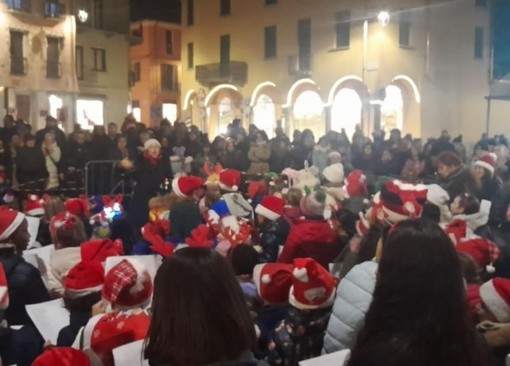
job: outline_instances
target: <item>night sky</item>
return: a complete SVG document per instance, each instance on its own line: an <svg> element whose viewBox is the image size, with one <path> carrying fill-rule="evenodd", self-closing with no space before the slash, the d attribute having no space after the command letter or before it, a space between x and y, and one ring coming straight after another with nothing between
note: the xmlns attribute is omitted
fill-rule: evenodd
<svg viewBox="0 0 510 366"><path fill-rule="evenodd" d="M136 21L146 19L165 21L169 22L180 23L180 18L181 4L180 0L130 0L131 21Z"/></svg>

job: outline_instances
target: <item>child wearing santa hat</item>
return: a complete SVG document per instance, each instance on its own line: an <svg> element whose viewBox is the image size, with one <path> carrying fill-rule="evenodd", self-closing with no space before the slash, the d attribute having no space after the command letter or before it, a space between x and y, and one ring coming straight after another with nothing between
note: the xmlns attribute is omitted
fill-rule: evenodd
<svg viewBox="0 0 510 366"><path fill-rule="evenodd" d="M176 178L172 181L172 187L173 191L179 198L173 206L169 216L172 226L172 235L183 240L191 235L191 231L203 222L203 220L199 209L198 202L203 196L205 192L204 188L204 181L198 177L191 176Z"/></svg>
<svg viewBox="0 0 510 366"><path fill-rule="evenodd" d="M477 329L481 331L487 343L491 349L492 359L493 364L501 365L505 364L505 361L510 350L510 279L495 278L481 285L479 292L481 307L480 317L482 322L477 325Z"/></svg>
<svg viewBox="0 0 510 366"><path fill-rule="evenodd" d="M12 325L18 325L31 324L31 321L25 310L25 305L48 301L49 296L38 269L26 262L20 254L26 249L30 237L27 230L27 222L23 213L1 206L0 209L0 262L3 266L7 277L10 301L10 305L5 314L5 319Z"/></svg>
<svg viewBox="0 0 510 366"><path fill-rule="evenodd" d="M259 297L263 301L263 305L258 309L256 323L261 333L259 339L262 349L267 349L268 344L271 339L271 334L276 327L285 317L290 309L289 300L289 292L292 285L293 272L294 268L294 264L268 263L256 265L253 271L253 278Z"/></svg>
<svg viewBox="0 0 510 366"><path fill-rule="evenodd" d="M335 296L337 282L326 269L311 258L300 258L294 260L292 283L289 293L289 300L291 308L286 315L284 320L277 325L268 346L267 358L270 364L294 365L303 360L320 356L323 345L323 341Z"/></svg>
<svg viewBox="0 0 510 366"><path fill-rule="evenodd" d="M93 366L114 366L113 349L145 338L149 327L150 321L149 315L144 310L151 302L153 287L152 280L145 266L134 258L124 259L116 265L106 274L102 291L102 300L93 307L93 316L78 335L73 347L83 350L88 355Z"/></svg>
<svg viewBox="0 0 510 366"><path fill-rule="evenodd" d="M256 207L255 211L257 215L258 226L260 235L259 241L262 251L260 256L261 262L268 263L276 261L287 239L291 225L289 220L284 215L285 202L283 199L273 196L266 196Z"/></svg>
<svg viewBox="0 0 510 366"><path fill-rule="evenodd" d="M50 266L48 274L48 288L51 294L56 297L61 297L64 292L63 280L69 270L77 264L81 259L80 244L87 241L87 237L85 233L85 229L83 223L78 217L67 212L56 215L50 220L50 231L53 241L56 250L50 255Z"/></svg>
<svg viewBox="0 0 510 366"><path fill-rule="evenodd" d="M475 185L475 192L473 192L478 198L480 200L487 200L492 201L502 185L501 179L495 175L496 162L497 158L493 152L482 156L474 163L472 174Z"/></svg>
<svg viewBox="0 0 510 366"><path fill-rule="evenodd" d="M85 326L92 316L92 307L101 300L101 292L104 282L104 271L102 262L85 260L78 263L68 272L64 280L64 291L63 298L65 306L70 314L70 325L60 330L57 341L57 345L61 347L67 347L72 345L76 338L81 328Z"/></svg>

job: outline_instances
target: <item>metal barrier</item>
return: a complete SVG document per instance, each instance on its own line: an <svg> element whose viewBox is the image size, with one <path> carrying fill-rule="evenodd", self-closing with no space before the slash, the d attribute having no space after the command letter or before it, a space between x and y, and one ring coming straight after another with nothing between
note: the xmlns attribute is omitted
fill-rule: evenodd
<svg viewBox="0 0 510 366"><path fill-rule="evenodd" d="M126 178L122 170L117 167L119 160L97 160L95 161L89 161L85 167L85 183L84 181L85 193L87 196L96 195L113 195L120 194L124 196L132 196L132 191L134 186L131 181Z"/></svg>

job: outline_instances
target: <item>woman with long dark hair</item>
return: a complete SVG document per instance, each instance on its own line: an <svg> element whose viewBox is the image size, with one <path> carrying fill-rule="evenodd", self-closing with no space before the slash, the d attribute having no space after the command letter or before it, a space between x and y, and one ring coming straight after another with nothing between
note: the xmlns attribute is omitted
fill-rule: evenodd
<svg viewBox="0 0 510 366"><path fill-rule="evenodd" d="M145 350L145 356L151 366L171 365L176 366L193 366L211 365L248 366L267 365L255 360L252 353L256 343L255 329L250 317L248 309L240 287L229 264L218 253L206 248L185 248L178 251L161 265L155 278L152 308L152 318Z"/></svg>
<svg viewBox="0 0 510 366"><path fill-rule="evenodd" d="M468 366L482 366L487 364L481 346L477 341L474 328L469 319L467 303L459 258L449 238L440 227L429 221L421 219L401 222L391 230L383 244L382 255L379 265L377 281L373 296L373 301L366 316L365 325L360 332L349 361L348 366Z"/></svg>

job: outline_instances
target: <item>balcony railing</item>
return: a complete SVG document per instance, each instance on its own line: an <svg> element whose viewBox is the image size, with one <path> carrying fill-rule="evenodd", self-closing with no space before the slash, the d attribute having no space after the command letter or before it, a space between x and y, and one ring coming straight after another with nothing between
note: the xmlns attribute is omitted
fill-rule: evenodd
<svg viewBox="0 0 510 366"><path fill-rule="evenodd" d="M27 59L25 58L21 58L11 57L11 64L10 71L11 75L26 75L27 65Z"/></svg>
<svg viewBox="0 0 510 366"><path fill-rule="evenodd" d="M208 87L224 83L228 83L240 86L246 85L248 73L248 65L246 62L234 61L227 63L219 63L196 66L196 80L201 84Z"/></svg>
<svg viewBox="0 0 510 366"><path fill-rule="evenodd" d="M8 0L7 3L9 9L12 10L20 11L25 12L31 12L31 1L29 0Z"/></svg>
<svg viewBox="0 0 510 366"><path fill-rule="evenodd" d="M54 78L56 79L61 77L61 66L60 62L56 61L47 61L46 66L46 77L49 78Z"/></svg>

